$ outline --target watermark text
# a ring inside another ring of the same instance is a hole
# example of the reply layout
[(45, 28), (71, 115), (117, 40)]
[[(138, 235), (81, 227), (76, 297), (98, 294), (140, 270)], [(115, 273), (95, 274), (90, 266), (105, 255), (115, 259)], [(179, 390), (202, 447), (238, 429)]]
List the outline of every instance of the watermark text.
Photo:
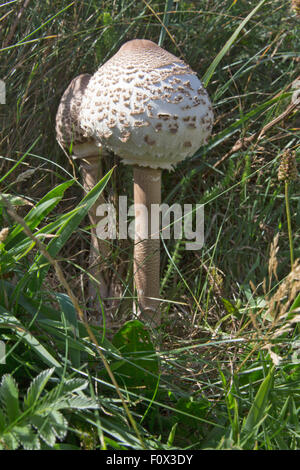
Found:
[[(127, 202), (127, 196), (119, 196), (118, 218), (117, 211), (113, 204), (108, 203), (99, 205), (96, 211), (96, 215), (101, 218), (97, 225), (96, 230), (98, 238), (103, 239), (127, 239), (128, 237), (136, 241), (148, 239), (157, 239), (161, 238), (166, 239), (185, 239), (185, 250), (198, 250), (202, 248), (204, 243), (204, 206), (201, 204), (184, 204), (183, 207), (179, 204), (174, 204), (170, 206), (166, 204), (152, 204), (150, 209), (142, 204), (133, 204), (128, 207)], [(129, 220), (131, 216), (134, 220)]]
[(6, 86), (4, 81), (0, 79), (0, 104), (6, 104)]

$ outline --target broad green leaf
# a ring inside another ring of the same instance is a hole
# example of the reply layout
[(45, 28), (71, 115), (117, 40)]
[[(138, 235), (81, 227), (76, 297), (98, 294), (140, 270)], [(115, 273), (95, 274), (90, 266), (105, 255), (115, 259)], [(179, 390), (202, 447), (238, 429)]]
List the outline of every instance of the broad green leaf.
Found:
[(155, 350), (150, 338), (150, 335), (143, 323), (137, 320), (133, 320), (126, 323), (115, 335), (112, 342), (114, 346), (118, 348), (123, 359), (112, 364), (112, 368), (126, 385), (130, 389), (134, 388), (144, 394), (152, 394), (156, 386), (158, 379), (158, 359), (156, 355)]
[(280, 411), (279, 417), (279, 421), (282, 423), (286, 419), (286, 415), (288, 411), (289, 404), (291, 399), (291, 396), (288, 396), (285, 402)]
[[(44, 196), (40, 200), (30, 212), (26, 215), (25, 220), (28, 223), (33, 221), (36, 227), (40, 222), (46, 216), (55, 208), (57, 204), (63, 197), (65, 192), (74, 182), (74, 180), (70, 180), (59, 185), (52, 189)], [(50, 206), (45, 204), (50, 202)], [(41, 207), (43, 209), (41, 212)]]
[(176, 432), (176, 427), (177, 429), (178, 422), (176, 422), (172, 427), (167, 440), (167, 445), (171, 447), (173, 444)]
[(44, 415), (46, 416), (40, 415), (35, 415), (30, 418), (30, 422), (37, 431), (39, 436), (45, 443), (51, 447), (53, 447), (56, 442), (56, 435), (53, 429), (52, 421), (50, 416)]
[(5, 450), (14, 450), (18, 449), (19, 445), (19, 442), (13, 434), (12, 431), (1, 436), (1, 433), (0, 436), (0, 449)]
[(295, 310), (300, 308), (300, 293), (299, 293), (294, 301), (291, 306), (289, 312), (287, 316), (287, 320), (291, 320), (295, 314), (296, 313)]
[(227, 299), (222, 297), (221, 299), (223, 303), (226, 310), (230, 315), (235, 316), (239, 315), (239, 310)]
[[(45, 213), (50, 211), (56, 204), (61, 199), (57, 197), (50, 200), (46, 201), (42, 204), (40, 203), (33, 207), (31, 211), (27, 215), (24, 219), (29, 228), (32, 230), (37, 227), (41, 220), (43, 220)], [(16, 237), (23, 231), (23, 227), (21, 225), (17, 225), (7, 238), (6, 249), (10, 249), (10, 243), (20, 243), (20, 237)], [(23, 238), (27, 236), (23, 232)]]
[(239, 414), (238, 403), (235, 397), (233, 397), (234, 405), (234, 414), (232, 422), (232, 432), (235, 443), (238, 439), (240, 426), (239, 428)]
[[(45, 212), (50, 212), (54, 205), (55, 205), (59, 202), (61, 198), (53, 198), (53, 199), (46, 201), (42, 204), (36, 205), (24, 219), (29, 228), (32, 230), (37, 227), (40, 222), (45, 216)], [(10, 234), (6, 241), (6, 250), (8, 250), (12, 247), (12, 243), (15, 245), (20, 243), (24, 238), (28, 238), (26, 234), (23, 232), (23, 228), (21, 225), (17, 225), (14, 229)]]
[(20, 416), (21, 412), (19, 406), (19, 393), (17, 384), (14, 379), (10, 374), (5, 374), (2, 379), (0, 390), (0, 401), (7, 415), (9, 422), (13, 422)]
[[(37, 227), (42, 220), (53, 210), (63, 197), (65, 192), (75, 181), (70, 180), (59, 185), (48, 192), (30, 211), (25, 217), (24, 219), (27, 224), (32, 230)], [(8, 244), (13, 238), (15, 242), (16, 235), (23, 230), (21, 226), (17, 226), (12, 232), (9, 237)]]
[[(13, 255), (15, 257), (14, 262), (15, 262), (26, 256), (31, 249), (36, 245), (30, 238), (25, 236), (21, 238), (22, 233), (14, 239), (7, 245), (4, 246), (7, 251), (8, 252), (0, 257), (3, 264), (10, 262)], [(34, 235), (42, 241), (48, 236), (53, 234), (57, 229), (61, 228), (63, 224), (68, 222), (77, 212), (80, 209), (78, 208), (71, 211), (56, 218), (56, 220), (46, 225), (42, 228), (34, 232)], [(58, 235), (54, 234), (53, 237)], [(39, 266), (36, 267), (39, 269)]]
[(194, 400), (194, 397), (188, 398), (180, 398), (177, 402), (175, 407), (177, 411), (184, 412), (177, 415), (179, 421), (186, 424), (193, 429), (198, 429), (199, 425), (199, 419), (198, 418), (202, 419), (206, 417), (209, 409), (211, 405), (209, 401), (205, 399)]
[(63, 414), (58, 411), (52, 411), (48, 416), (50, 420), (52, 427), (53, 430), (57, 437), (62, 440), (66, 437), (68, 429), (68, 423), (66, 419), (63, 415)]
[(300, 307), (300, 292), (291, 306), (290, 309), (290, 311), (292, 311)]
[[(124, 450), (130, 445), (135, 449), (141, 449), (140, 442), (136, 435), (130, 432), (130, 428), (125, 424), (123, 424), (121, 420), (116, 418), (112, 416), (105, 417), (105, 415), (101, 417), (101, 425), (103, 432), (111, 438), (115, 439), (117, 447), (123, 444), (126, 446)], [(106, 437), (107, 444), (110, 446), (111, 440)], [(92, 424), (97, 425), (97, 423), (95, 422)]]
[[(66, 334), (63, 327), (60, 322), (55, 322), (44, 320), (39, 320), (39, 322), (45, 331), (49, 334), (55, 339), (56, 345), (61, 351), (65, 351)], [(69, 336), (68, 338), (69, 348), (71, 348), (75, 351), (82, 351), (86, 353), (95, 358), (96, 354), (94, 350), (90, 347), (88, 343), (78, 342), (80, 341), (76, 340)]]
[(40, 448), (40, 442), (38, 436), (34, 432), (29, 423), (28, 425), (24, 426), (14, 427), (13, 432), (13, 434), (18, 441), (25, 450), (39, 450)]

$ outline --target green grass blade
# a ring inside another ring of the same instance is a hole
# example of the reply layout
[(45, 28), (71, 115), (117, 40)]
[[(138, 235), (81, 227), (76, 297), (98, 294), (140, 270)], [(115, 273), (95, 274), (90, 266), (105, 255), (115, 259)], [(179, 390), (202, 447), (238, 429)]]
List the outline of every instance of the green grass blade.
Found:
[(13, 329), (14, 333), (19, 336), (21, 340), (28, 344), (41, 358), (48, 366), (55, 367), (57, 372), (62, 370), (62, 366), (46, 349), (37, 339), (36, 337), (31, 334), (15, 316), (0, 306), (0, 314), (1, 312), (0, 321), (0, 327), (5, 328)]
[(214, 72), (218, 65), (221, 61), (224, 56), (235, 42), (239, 34), (244, 27), (252, 17), (265, 2), (267, 0), (261, 0), (257, 6), (253, 9), (241, 23), (229, 39), (215, 58), (207, 70), (202, 78), (203, 83), (206, 88)]
[(40, 139), (40, 137), (38, 137), (30, 147), (18, 161), (8, 170), (6, 174), (3, 175), (0, 179), (0, 184), (15, 170), (26, 157), (35, 146)]
[[(67, 329), (69, 333), (75, 340), (79, 337), (79, 333), (77, 317), (77, 313), (75, 309), (73, 304), (70, 299), (66, 294), (57, 294), (56, 296), (59, 302), (61, 309), (61, 314), (65, 316), (65, 321)], [(69, 343), (70, 357), (71, 361), (74, 367), (79, 368), (80, 366), (80, 352), (77, 348), (73, 348)], [(64, 339), (67, 341), (67, 337)]]
[[(73, 233), (77, 229), (81, 222), (88, 213), (91, 207), (95, 204), (104, 188), (109, 180), (114, 169), (111, 169), (95, 186), (83, 199), (77, 207), (76, 214), (69, 218), (57, 232), (57, 236), (55, 239), (51, 240), (47, 247), (48, 252), (53, 257), (57, 256), (57, 255)], [(44, 256), (39, 254), (30, 269), (30, 272), (38, 266), (45, 265), (39, 272), (39, 283), (41, 284), (49, 268), (48, 262)]]
[(165, 10), (163, 20), (163, 25), (161, 28), (160, 35), (159, 39), (158, 44), (160, 47), (163, 47), (163, 43), (166, 35), (166, 31), (168, 27), (170, 16), (170, 12), (173, 8), (173, 0), (166, 0), (165, 6)]
[(250, 409), (247, 417), (244, 423), (242, 428), (242, 432), (249, 434), (248, 435), (253, 433), (261, 421), (265, 416), (266, 411), (269, 401), (269, 394), (272, 387), (273, 382), (274, 368), (272, 368), (260, 386), (256, 395), (253, 403)]
[[(63, 198), (65, 191), (75, 182), (71, 180), (61, 184), (56, 187), (47, 193), (29, 212), (24, 219), (27, 224), (30, 228), (32, 230), (37, 227), (40, 223), (56, 206)], [(6, 241), (7, 245), (13, 240), (14, 244), (16, 243), (15, 237), (22, 231), (22, 227), (18, 225), (9, 235)]]

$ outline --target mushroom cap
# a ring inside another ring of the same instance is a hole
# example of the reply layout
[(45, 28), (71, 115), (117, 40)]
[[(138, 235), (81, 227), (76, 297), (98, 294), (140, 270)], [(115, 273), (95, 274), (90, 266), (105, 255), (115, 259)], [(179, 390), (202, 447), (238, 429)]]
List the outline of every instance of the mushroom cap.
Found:
[(71, 144), (74, 157), (82, 157), (92, 155), (99, 152), (99, 144), (97, 145), (94, 140), (86, 136), (79, 123), (79, 113), (82, 100), (88, 84), (92, 75), (86, 74), (81, 74), (73, 79), (64, 93), (61, 99), (56, 116), (56, 135), (58, 143), (64, 148), (69, 148)]
[(137, 39), (125, 43), (115, 55), (101, 67), (97, 71), (90, 79), (84, 94), (80, 111), (80, 124), (86, 135), (96, 140), (119, 156), (125, 164), (134, 164), (156, 168), (165, 168), (170, 169), (185, 158), (193, 155), (200, 146), (206, 143), (211, 133), (213, 122), (212, 107), (207, 93), (202, 84), (190, 67), (177, 57), (161, 48), (151, 41)]

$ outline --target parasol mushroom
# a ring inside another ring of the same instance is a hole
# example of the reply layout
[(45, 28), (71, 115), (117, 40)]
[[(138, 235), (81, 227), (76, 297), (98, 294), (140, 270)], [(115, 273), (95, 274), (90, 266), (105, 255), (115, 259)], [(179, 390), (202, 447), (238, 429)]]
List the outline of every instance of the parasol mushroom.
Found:
[[(101, 145), (93, 139), (86, 137), (79, 123), (79, 111), (84, 94), (91, 77), (89, 74), (82, 74), (73, 79), (64, 93), (61, 99), (56, 116), (56, 131), (57, 141), (64, 150), (71, 150), (73, 159), (79, 159), (80, 163), (80, 168), (83, 179), (83, 185), (86, 192), (90, 191), (102, 177), (101, 158), (102, 153)], [(103, 270), (103, 262), (108, 253), (108, 248), (106, 243), (96, 237), (96, 226), (99, 220), (96, 214), (96, 208), (105, 201), (102, 194), (89, 212), (89, 218), (92, 226), (91, 231), (91, 243), (89, 259), (89, 272), (93, 278), (97, 279), (97, 285), (90, 280), (89, 283), (89, 303), (92, 308), (99, 310), (97, 306), (97, 288), (102, 298), (107, 297), (107, 283)]]
[[(90, 79), (83, 98), (80, 113), (80, 124), (86, 135), (118, 155), (124, 164), (133, 165), (135, 216), (139, 223), (135, 230), (134, 263), (134, 280), (137, 292), (139, 310), (141, 318), (155, 325), (160, 323), (159, 299), (160, 271), (159, 237), (155, 234), (148, 234), (146, 228), (151, 228), (151, 206), (161, 202), (161, 169), (171, 170), (177, 163), (194, 154), (199, 147), (207, 142), (213, 123), (212, 107), (207, 93), (197, 76), (187, 64), (151, 41), (135, 39), (124, 44), (116, 54), (100, 68)], [(146, 207), (148, 211), (142, 209)]]

